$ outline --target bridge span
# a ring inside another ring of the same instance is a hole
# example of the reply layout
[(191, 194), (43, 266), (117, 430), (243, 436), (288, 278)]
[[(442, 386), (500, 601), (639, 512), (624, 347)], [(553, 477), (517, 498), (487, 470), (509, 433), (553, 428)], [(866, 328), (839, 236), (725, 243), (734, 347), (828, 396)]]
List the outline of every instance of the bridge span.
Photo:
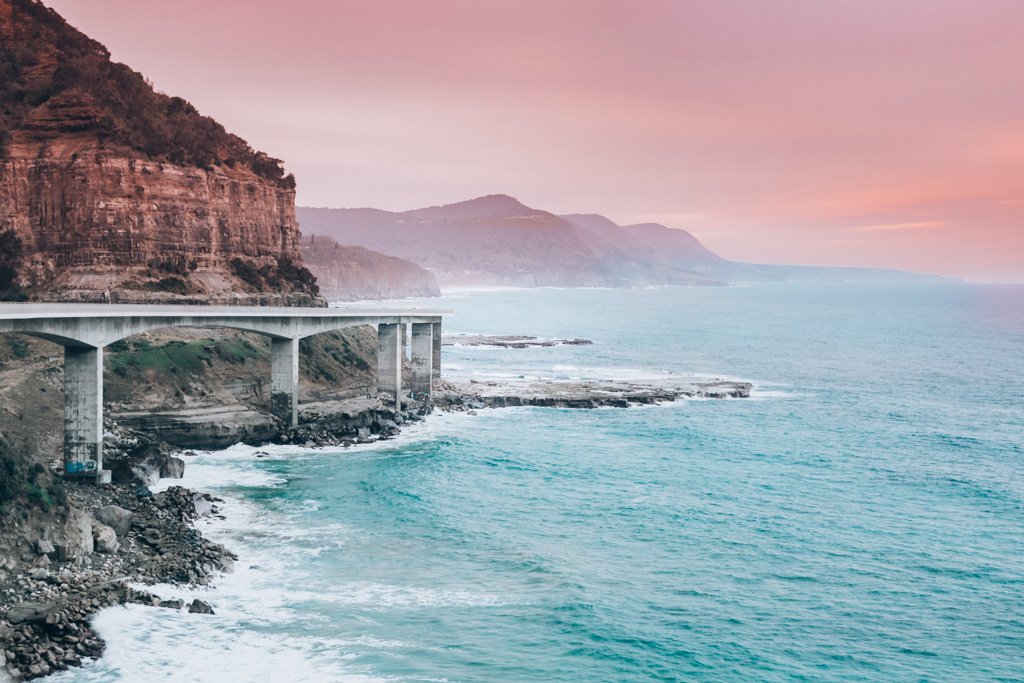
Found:
[[(103, 468), (103, 348), (116, 341), (151, 330), (179, 327), (208, 327), (229, 328), (260, 334), (271, 339), (271, 411), (290, 426), (298, 425), (299, 340), (312, 335), (362, 325), (376, 326), (378, 333), (377, 391), (392, 395), (399, 407), (404, 388), (421, 396), (430, 394), (433, 377), (440, 373), (441, 329), (442, 317), (451, 311), (349, 307), (339, 308), (303, 308), (271, 307), (30, 303), (0, 303), (0, 333), (16, 332), (52, 341), (64, 346), (64, 470), (68, 476), (107, 478)], [(409, 328), (411, 376), (408, 388), (402, 386), (402, 365), (406, 324)]]

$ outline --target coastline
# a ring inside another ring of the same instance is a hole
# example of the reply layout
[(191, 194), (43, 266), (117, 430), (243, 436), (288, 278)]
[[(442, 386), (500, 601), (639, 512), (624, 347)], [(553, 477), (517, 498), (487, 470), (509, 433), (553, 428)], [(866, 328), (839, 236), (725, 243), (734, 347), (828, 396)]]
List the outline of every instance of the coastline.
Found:
[[(112, 463), (128, 481), (102, 487), (70, 481), (67, 487), (73, 512), (58, 534), (44, 533), (33, 549), (0, 575), (0, 655), (6, 662), (6, 674), (13, 680), (32, 680), (101, 657), (106, 645), (92, 625), (95, 615), (107, 607), (134, 604), (193, 612), (199, 618), (217, 608), (199, 599), (162, 598), (143, 587), (168, 584), (184, 591), (215, 584), (222, 575), (232, 572), (237, 557), (231, 550), (204, 537), (195, 522), (220, 516), (221, 498), (170, 483), (184, 475), (190, 450), (162, 445), (154, 435), (113, 428)], [(433, 412), (474, 414), (479, 409), (521, 406), (582, 409), (656, 404), (694, 398), (748, 398), (750, 383), (717, 381), (667, 386), (621, 382), (438, 382), (431, 403), (404, 403), (401, 411), (369, 399), (318, 402), (303, 407), (304, 424), (271, 438), (253, 439), (240, 432), (234, 442), (256, 447), (282, 443), (302, 448), (355, 446), (387, 442), (398, 436), (406, 426), (421, 422)]]

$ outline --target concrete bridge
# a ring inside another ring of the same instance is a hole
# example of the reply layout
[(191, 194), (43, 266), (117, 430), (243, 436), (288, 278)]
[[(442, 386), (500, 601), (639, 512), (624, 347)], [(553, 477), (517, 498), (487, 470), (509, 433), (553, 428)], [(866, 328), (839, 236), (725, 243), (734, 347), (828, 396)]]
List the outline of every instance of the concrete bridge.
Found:
[[(70, 304), (0, 304), (0, 331), (26, 334), (61, 344), (64, 348), (64, 384), (65, 406), (64, 460), (66, 475), (103, 478), (103, 347), (121, 339), (152, 330), (177, 327), (208, 327), (229, 328), (260, 334), (271, 339), (271, 409), (274, 414), (293, 427), (298, 423), (299, 340), (313, 335), (360, 325), (376, 326), (378, 333), (378, 391), (390, 394), (398, 404), (405, 389), (420, 395), (429, 395), (433, 377), (440, 372), (441, 320), (446, 311), (411, 309), (397, 310), (378, 308), (300, 308)], [(411, 375), (409, 387), (402, 387), (403, 343), (406, 325), (410, 326)]]

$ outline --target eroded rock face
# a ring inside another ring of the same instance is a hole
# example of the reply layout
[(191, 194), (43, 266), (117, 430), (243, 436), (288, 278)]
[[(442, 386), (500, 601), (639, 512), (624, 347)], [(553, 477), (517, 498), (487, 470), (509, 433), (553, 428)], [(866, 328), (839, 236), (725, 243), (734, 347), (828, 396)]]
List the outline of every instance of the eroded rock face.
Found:
[(294, 217), (294, 191), (259, 177), (243, 167), (202, 169), (143, 159), (128, 150), (105, 150), (85, 141), (82, 150), (70, 138), (48, 143), (12, 145), (8, 158), (0, 163), (0, 232), (12, 230), (22, 242), (21, 278), (34, 298), (91, 301), (115, 300), (186, 301), (242, 301), (270, 304), (309, 303), (314, 300), (308, 291), (259, 292), (262, 282), (246, 275), (265, 269), (273, 273), (284, 264), (301, 264), (298, 227)]
[(295, 178), (286, 174), (280, 161), (258, 151), (181, 98), (159, 93), (137, 72), (111, 60), (108, 49), (79, 32), (37, 0), (0, 0), (0, 297), (44, 300), (193, 303), (309, 304), (318, 302), (314, 278), (302, 267), (294, 209)]

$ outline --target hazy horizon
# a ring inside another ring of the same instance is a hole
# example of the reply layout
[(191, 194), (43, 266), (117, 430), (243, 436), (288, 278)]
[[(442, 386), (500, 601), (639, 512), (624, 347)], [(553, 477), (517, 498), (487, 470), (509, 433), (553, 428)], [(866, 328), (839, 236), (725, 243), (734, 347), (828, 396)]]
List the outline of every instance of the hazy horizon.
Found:
[(258, 148), (283, 159), (298, 180), (299, 205), (406, 210), (501, 193), (553, 214), (600, 213), (620, 224), (655, 222), (688, 230), (724, 258), (752, 262), (900, 268), (991, 281), (1024, 281), (1024, 88), (1024, 4), (1008, 0), (977, 3), (782, 2), (756, 6), (713, 2), (592, 2), (488, 4), (450, 0), (421, 5), (310, 1), (292, 3), (48, 0), (70, 23), (109, 47), (114, 58), (141, 72), (160, 90), (184, 97)]

